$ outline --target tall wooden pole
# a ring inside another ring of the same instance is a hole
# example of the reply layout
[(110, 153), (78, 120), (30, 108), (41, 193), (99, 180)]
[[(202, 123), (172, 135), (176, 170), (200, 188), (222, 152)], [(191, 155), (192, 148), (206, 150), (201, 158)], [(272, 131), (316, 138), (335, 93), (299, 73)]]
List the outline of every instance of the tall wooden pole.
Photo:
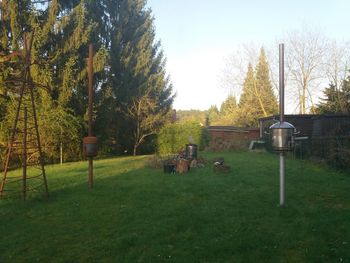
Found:
[(22, 188), (23, 200), (26, 200), (27, 181), (27, 107), (24, 107), (24, 125), (23, 136), (24, 134), (23, 141), (23, 150), (22, 154), (23, 164), (23, 171), (22, 184)]
[[(89, 48), (88, 69), (88, 136), (93, 136), (92, 131), (92, 124), (93, 104), (93, 45), (89, 43)], [(89, 166), (88, 171), (88, 179), (89, 187), (93, 189), (93, 157), (88, 157)]]

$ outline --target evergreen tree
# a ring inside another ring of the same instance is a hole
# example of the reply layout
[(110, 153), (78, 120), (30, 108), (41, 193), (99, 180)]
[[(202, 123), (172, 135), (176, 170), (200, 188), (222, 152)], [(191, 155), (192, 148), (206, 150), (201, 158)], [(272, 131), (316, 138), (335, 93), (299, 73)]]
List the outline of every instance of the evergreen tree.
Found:
[[(37, 118), (39, 122), (39, 131), (45, 156), (58, 159), (60, 146), (67, 145), (64, 155), (69, 159), (76, 158), (80, 148), (81, 128), (79, 120), (69, 106), (72, 96), (77, 92), (79, 85), (83, 87), (84, 72), (86, 72), (86, 67), (84, 62), (86, 55), (82, 56), (82, 47), (87, 43), (92, 27), (85, 18), (86, 12), (83, 0), (70, 10), (63, 9), (57, 0), (53, 0), (45, 7), (37, 8), (28, 1), (10, 1), (4, 4), (9, 8), (3, 13), (9, 14), (1, 17), (5, 20), (3, 24), (1, 47), (3, 59), (10, 50), (22, 52), (24, 37), (33, 35), (33, 43), (31, 51), (31, 64), (30, 71), (35, 87), (35, 100), (37, 111)], [(7, 74), (5, 65), (0, 72), (2, 77), (0, 81), (6, 82), (6, 88), (10, 91), (10, 97), (15, 96), (12, 91), (16, 89), (9, 81), (11, 77)], [(12, 127), (13, 117), (12, 112), (16, 110), (17, 104), (9, 103), (6, 109), (7, 120), (3, 125)], [(19, 61), (12, 61), (12, 69), (17, 68), (22, 72), (24, 64)]]
[(329, 113), (340, 113), (349, 114), (350, 112), (350, 79), (348, 78), (343, 81), (343, 82), (339, 90), (332, 84), (330, 84), (328, 88), (326, 88), (323, 92), (325, 97), (318, 106), (316, 110), (317, 113), (322, 113), (320, 114)]
[[(39, 109), (40, 118), (42, 125), (46, 127), (43, 145), (50, 144), (46, 149), (53, 149), (54, 152), (46, 155), (57, 157), (61, 149), (66, 159), (75, 159), (81, 155), (79, 153), (83, 127), (83, 119), (87, 103), (87, 65), (86, 61), (88, 44), (92, 42), (92, 36), (95, 32), (96, 24), (89, 20), (86, 3), (84, 1), (68, 4), (54, 0), (47, 5), (47, 10), (42, 10), (40, 19), (35, 19), (33, 26), (35, 30), (35, 42), (33, 55), (33, 59), (45, 62), (33, 66), (33, 79), (38, 83), (49, 88), (49, 92), (45, 89), (40, 90), (40, 95), (37, 102)], [(97, 73), (103, 69), (101, 65), (105, 62), (104, 50), (95, 48), (94, 69)]]
[(245, 77), (245, 79), (243, 85), (242, 93), (239, 102), (239, 107), (241, 108), (250, 103), (254, 99), (255, 95), (254, 90), (255, 80), (254, 71), (251, 63), (248, 64), (246, 79)]
[(273, 91), (269, 73), (269, 67), (265, 53), (264, 49), (262, 47), (261, 49), (258, 63), (256, 67), (256, 95), (259, 99), (259, 103), (263, 116), (260, 117), (266, 117), (270, 115), (276, 114), (278, 111), (278, 104), (277, 99)]
[(207, 118), (208, 116), (207, 122), (208, 122), (207, 124), (211, 125), (215, 125), (217, 120), (219, 119), (219, 111), (216, 105), (212, 105), (212, 107), (211, 105), (207, 112)]
[[(82, 130), (87, 110), (87, 48), (89, 43), (93, 44), (95, 52), (93, 64), (94, 68), (95, 105), (94, 109), (95, 129), (103, 151), (117, 151), (133, 149), (137, 140), (139, 146), (141, 141), (132, 136), (140, 125), (140, 117), (146, 114), (136, 115), (130, 114), (130, 109), (135, 102), (147, 98), (147, 101), (152, 101), (152, 112), (147, 111), (149, 115), (162, 116), (156, 120), (156, 127), (163, 125), (173, 100), (172, 86), (165, 72), (165, 59), (160, 46), (156, 41), (151, 10), (146, 8), (146, 0), (110, 0), (90, 1), (76, 0), (72, 1), (60, 0), (49, 1), (44, 5), (33, 4), (29, 1), (11, 1), (3, 0), (1, 4), (0, 47), (0, 95), (5, 98), (11, 87), (5, 85), (9, 72), (21, 71), (23, 67), (15, 61), (6, 62), (2, 61), (9, 55), (21, 49), (25, 32), (34, 32), (31, 73), (34, 82), (40, 84), (41, 88), (36, 90), (35, 95), (41, 125), (47, 128), (42, 137), (44, 145), (53, 145), (44, 148), (46, 156), (53, 156), (58, 146), (62, 144), (62, 138), (73, 138), (78, 142), (83, 135)], [(0, 107), (7, 110), (0, 112), (0, 120), (4, 119), (12, 109), (9, 101), (1, 99)], [(79, 149), (79, 144), (70, 143), (75, 147)], [(150, 134), (149, 130), (144, 130), (145, 134)], [(74, 151), (65, 147), (73, 155)], [(149, 123), (150, 119), (145, 117), (146, 122)], [(56, 131), (60, 131), (59, 137)], [(148, 141), (143, 139), (143, 143)]]
[(242, 93), (239, 104), (239, 113), (237, 119), (237, 124), (243, 126), (258, 127), (258, 119), (262, 117), (266, 117), (274, 114), (278, 112), (278, 106), (276, 97), (273, 92), (272, 87), (269, 75), (269, 69), (268, 64), (265, 53), (263, 47), (260, 54), (258, 63), (256, 67), (256, 73), (254, 74), (253, 68), (251, 64), (248, 65), (247, 75), (244, 82), (243, 87)]
[(176, 112), (177, 122), (193, 122), (200, 123), (204, 125), (206, 121), (207, 112), (206, 111), (196, 110), (190, 109), (192, 110), (177, 110)]
[(28, 30), (30, 13), (29, 6), (30, 1), (13, 1), (3, 0), (0, 4), (1, 21), (0, 26), (0, 110), (0, 146), (0, 160), (2, 164), (9, 137), (10, 132), (13, 125), (10, 121), (12, 114), (10, 111), (12, 105), (17, 105), (15, 96), (13, 96), (19, 85), (18, 77), (22, 75), (23, 69), (20, 65), (21, 57), (21, 46), (23, 46), (24, 41), (22, 32)]
[[(130, 109), (136, 101), (140, 101), (146, 94), (156, 105), (153, 110), (155, 115), (161, 114), (166, 119), (165, 117), (171, 106), (173, 100), (172, 91), (172, 87), (165, 73), (165, 60), (159, 44), (155, 42), (155, 34), (150, 10), (145, 8), (145, 1), (139, 0), (129, 0), (120, 2), (119, 10), (117, 14), (117, 25), (111, 38), (111, 76), (109, 84), (113, 93), (117, 95), (115, 101), (115, 121), (118, 126), (117, 136), (122, 150), (133, 151), (137, 140), (136, 136), (139, 124), (139, 117), (128, 113)], [(162, 121), (156, 121), (161, 125)], [(126, 134), (126, 130), (131, 131)], [(134, 133), (134, 137), (129, 135)]]
[(255, 88), (256, 82), (252, 65), (249, 63), (246, 77), (244, 81), (243, 88), (239, 103), (239, 107), (237, 117), (236, 124), (239, 126), (245, 126), (243, 127), (252, 126), (256, 126), (257, 120), (257, 116), (260, 116), (260, 111), (259, 102), (256, 95)]
[(235, 97), (231, 95), (229, 96), (228, 96), (224, 102), (222, 102), (220, 109), (220, 115), (222, 116), (229, 115), (233, 115), (235, 112), (238, 106), (237, 107), (237, 102)]
[(350, 114), (350, 77), (349, 77), (343, 81), (342, 86), (342, 91), (343, 95), (344, 105), (347, 105), (344, 108), (344, 113), (349, 114)]
[(222, 102), (220, 109), (220, 114), (219, 119), (217, 122), (218, 124), (223, 125), (234, 125), (237, 117), (237, 113), (238, 107), (235, 96), (229, 95), (226, 99), (226, 100)]

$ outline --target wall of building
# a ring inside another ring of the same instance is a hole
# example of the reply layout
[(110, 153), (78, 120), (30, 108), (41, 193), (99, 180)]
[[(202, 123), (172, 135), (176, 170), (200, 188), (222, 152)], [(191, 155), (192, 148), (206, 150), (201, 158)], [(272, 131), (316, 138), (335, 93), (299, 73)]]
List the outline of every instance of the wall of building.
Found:
[(229, 126), (209, 126), (208, 129), (211, 138), (209, 146), (210, 150), (216, 151), (235, 150), (244, 149), (248, 149), (249, 144), (251, 140), (258, 139), (259, 137), (259, 129), (246, 129)]

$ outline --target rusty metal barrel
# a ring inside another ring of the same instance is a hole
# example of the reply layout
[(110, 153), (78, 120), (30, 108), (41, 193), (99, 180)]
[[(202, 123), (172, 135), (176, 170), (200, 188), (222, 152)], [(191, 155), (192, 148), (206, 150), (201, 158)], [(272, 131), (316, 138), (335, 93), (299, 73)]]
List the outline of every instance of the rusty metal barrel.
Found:
[(97, 138), (93, 136), (88, 136), (83, 138), (83, 148), (84, 156), (87, 157), (95, 157), (97, 154), (97, 148), (98, 150), (97, 143)]

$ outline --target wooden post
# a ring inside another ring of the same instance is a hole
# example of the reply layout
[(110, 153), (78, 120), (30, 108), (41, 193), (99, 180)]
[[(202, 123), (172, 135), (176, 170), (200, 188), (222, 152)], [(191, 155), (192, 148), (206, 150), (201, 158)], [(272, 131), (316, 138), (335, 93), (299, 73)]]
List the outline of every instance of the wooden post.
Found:
[[(92, 123), (93, 103), (93, 45), (89, 43), (89, 48), (88, 69), (88, 136), (92, 136)], [(93, 188), (93, 157), (88, 157), (89, 160), (88, 165), (89, 165), (88, 172), (88, 183), (90, 188)]]
[(26, 187), (27, 177), (27, 107), (24, 107), (24, 127), (23, 136), (23, 150), (22, 154), (23, 164), (23, 169), (22, 184), (22, 188), (23, 200), (26, 200), (26, 191), (27, 185)]

